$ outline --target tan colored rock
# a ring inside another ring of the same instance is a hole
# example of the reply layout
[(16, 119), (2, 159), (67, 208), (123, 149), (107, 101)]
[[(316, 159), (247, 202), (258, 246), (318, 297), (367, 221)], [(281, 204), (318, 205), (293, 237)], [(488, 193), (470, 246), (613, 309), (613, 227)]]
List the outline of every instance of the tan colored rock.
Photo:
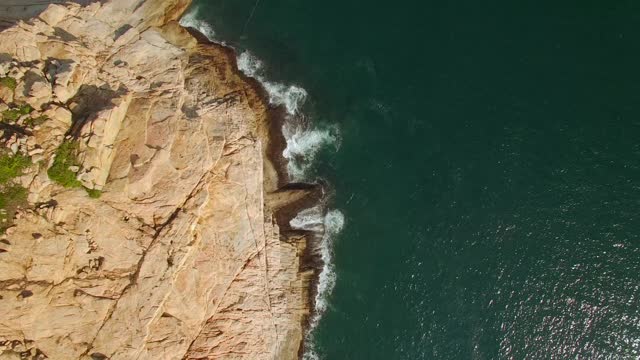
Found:
[(11, 89), (5, 86), (0, 85), (0, 98), (4, 103), (3, 102), (4, 107), (8, 108), (9, 107), (5, 105), (11, 103), (12, 103), (14, 98), (14, 90)]
[(65, 103), (75, 95), (83, 83), (84, 79), (91, 71), (84, 66), (79, 65), (78, 63), (68, 59), (52, 60), (49, 69), (50, 76), (52, 76), (54, 80), (54, 86), (53, 91), (58, 101)]
[(40, 109), (44, 104), (48, 104), (52, 99), (52, 93), (51, 84), (47, 81), (42, 73), (36, 69), (26, 71), (24, 76), (19, 83), (16, 89), (14, 97), (19, 101), (27, 103), (36, 109)]
[(78, 177), (85, 187), (92, 189), (101, 189), (105, 186), (115, 154), (116, 139), (121, 128), (132, 98), (131, 93), (122, 97), (112, 100), (113, 106), (90, 115), (88, 122), (82, 129), (79, 137), (80, 141), (80, 150), (82, 153), (80, 160), (83, 165), (83, 170)]
[(50, 26), (53, 27), (57, 26), (63, 19), (69, 15), (69, 8), (62, 5), (52, 4), (47, 7), (47, 9), (41, 13), (38, 17)]
[[(30, 208), (21, 212), (0, 242), (0, 295), (4, 310), (0, 313), (0, 359), (22, 357), (57, 359), (297, 359), (303, 336), (302, 324), (308, 313), (310, 272), (301, 272), (300, 260), (307, 243), (304, 235), (283, 241), (273, 211), (305, 196), (304, 191), (267, 194), (273, 190), (272, 167), (266, 155), (268, 125), (268, 104), (237, 70), (233, 53), (219, 45), (201, 44), (176, 22), (190, 0), (113, 0), (84, 7), (76, 4), (53, 5), (29, 22), (21, 23), (0, 33), (0, 50), (16, 60), (7, 71), (14, 72), (19, 82), (15, 97), (34, 106), (47, 120), (13, 139), (17, 151), (27, 152), (40, 162), (18, 180), (29, 189)], [(86, 188), (103, 190), (100, 199), (90, 198), (83, 188), (66, 189), (52, 182), (46, 174), (56, 150), (66, 140), (78, 143), (78, 178)]]

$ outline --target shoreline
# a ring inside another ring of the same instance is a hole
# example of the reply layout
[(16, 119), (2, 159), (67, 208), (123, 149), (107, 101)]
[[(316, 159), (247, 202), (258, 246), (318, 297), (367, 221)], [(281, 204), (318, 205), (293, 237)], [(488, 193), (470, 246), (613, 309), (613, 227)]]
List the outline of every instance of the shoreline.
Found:
[[(269, 100), (269, 94), (260, 81), (243, 73), (238, 67), (237, 61), (238, 55), (233, 47), (209, 40), (206, 35), (195, 28), (180, 25), (192, 35), (200, 44), (219, 47), (233, 66), (234, 72), (254, 90), (262, 104), (266, 109), (267, 119), (261, 124), (263, 128), (260, 135), (267, 146), (263, 149), (264, 173), (265, 209), (270, 210), (280, 231), (280, 241), (289, 242), (304, 241), (303, 251), (299, 258), (299, 266), (298, 273), (311, 272), (306, 291), (307, 314), (303, 318), (301, 326), (303, 334), (297, 356), (301, 360), (307, 348), (306, 340), (311, 321), (316, 311), (316, 298), (320, 276), (324, 263), (318, 251), (324, 232), (319, 233), (314, 231), (293, 229), (289, 223), (301, 211), (321, 204), (325, 213), (327, 206), (326, 183), (320, 181), (316, 183), (308, 182), (290, 182), (287, 167), (287, 159), (283, 157), (283, 152), (287, 145), (282, 129), (287, 119), (288, 114), (284, 105), (272, 105)], [(269, 201), (269, 197), (281, 198), (276, 201)]]

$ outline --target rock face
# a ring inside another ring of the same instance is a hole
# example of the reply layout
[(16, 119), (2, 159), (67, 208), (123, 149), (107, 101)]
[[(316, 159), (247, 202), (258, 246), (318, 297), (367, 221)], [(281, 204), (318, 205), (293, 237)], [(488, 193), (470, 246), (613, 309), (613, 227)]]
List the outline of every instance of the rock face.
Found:
[[(0, 75), (18, 80), (15, 89), (1, 88), (0, 97), (4, 104), (29, 104), (45, 121), (13, 137), (16, 151), (30, 155), (34, 165), (19, 179), (29, 192), (29, 208), (21, 210), (0, 243), (0, 359), (296, 359), (303, 336), (302, 325), (308, 310), (310, 272), (301, 272), (300, 259), (306, 245), (305, 237), (282, 239), (273, 211), (287, 202), (287, 192), (276, 191), (268, 156), (268, 106), (254, 86), (238, 73), (232, 52), (220, 46), (202, 43), (176, 23), (190, 0), (116, 0), (88, 5), (51, 5), (36, 18), (0, 32)], [(85, 188), (103, 191), (99, 199), (91, 198), (82, 187), (65, 188), (51, 181), (46, 174), (62, 141), (75, 141), (79, 165), (71, 169)], [(302, 196), (297, 192), (290, 192), (291, 200)]]

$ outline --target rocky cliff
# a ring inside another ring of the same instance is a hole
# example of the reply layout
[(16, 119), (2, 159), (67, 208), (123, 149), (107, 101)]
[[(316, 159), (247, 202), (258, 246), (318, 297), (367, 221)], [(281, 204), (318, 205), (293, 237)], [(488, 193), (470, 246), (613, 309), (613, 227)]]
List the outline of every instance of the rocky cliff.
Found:
[(0, 146), (0, 218), (4, 233), (0, 239), (0, 359), (297, 359), (303, 336), (302, 324), (308, 313), (310, 271), (302, 272), (300, 262), (306, 246), (305, 236), (283, 236), (279, 229), (292, 205), (307, 194), (306, 190), (282, 190), (269, 157), (270, 110), (255, 84), (238, 73), (232, 51), (201, 40), (175, 22), (191, 0), (115, 0), (89, 5), (51, 5), (37, 17), (0, 32)]

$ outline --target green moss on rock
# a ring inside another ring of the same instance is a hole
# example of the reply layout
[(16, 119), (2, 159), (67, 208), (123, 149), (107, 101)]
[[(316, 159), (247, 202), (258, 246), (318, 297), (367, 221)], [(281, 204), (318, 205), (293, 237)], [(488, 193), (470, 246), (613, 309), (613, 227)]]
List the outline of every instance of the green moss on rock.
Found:
[(81, 182), (77, 180), (76, 173), (68, 169), (72, 166), (81, 166), (76, 158), (77, 144), (71, 141), (64, 141), (59, 147), (56, 152), (53, 164), (48, 170), (47, 173), (50, 179), (66, 188), (74, 188), (83, 186)]
[(17, 80), (11, 77), (0, 77), (0, 85), (1, 85), (10, 89), (13, 91), (15, 90), (17, 86)]
[(22, 175), (25, 169), (31, 165), (31, 161), (29, 157), (19, 154), (14, 155), (6, 151), (0, 152), (0, 232), (3, 233), (13, 224), (13, 219), (18, 208), (26, 206), (28, 191), (23, 187), (12, 182), (12, 180)]
[(21, 175), (26, 168), (31, 165), (31, 161), (29, 157), (20, 154), (12, 155), (6, 152), (0, 155), (0, 184), (7, 184), (11, 180), (16, 177)]
[(17, 121), (22, 115), (26, 115), (32, 113), (33, 109), (30, 105), (27, 104), (6, 110), (2, 112), (2, 121), (6, 123), (12, 123)]
[(101, 190), (85, 188), (86, 191), (91, 198), (100, 198), (101, 194), (102, 196), (102, 192)]
[(26, 119), (24, 123), (26, 126), (33, 127), (40, 125), (42, 125), (48, 119), (46, 116), (42, 115), (41, 116), (35, 117), (30, 117)]
[(27, 205), (27, 200), (28, 190), (19, 185), (12, 185), (10, 186), (5, 186), (0, 189), (0, 233), (4, 233), (7, 229), (13, 225), (13, 220), (18, 209)]

